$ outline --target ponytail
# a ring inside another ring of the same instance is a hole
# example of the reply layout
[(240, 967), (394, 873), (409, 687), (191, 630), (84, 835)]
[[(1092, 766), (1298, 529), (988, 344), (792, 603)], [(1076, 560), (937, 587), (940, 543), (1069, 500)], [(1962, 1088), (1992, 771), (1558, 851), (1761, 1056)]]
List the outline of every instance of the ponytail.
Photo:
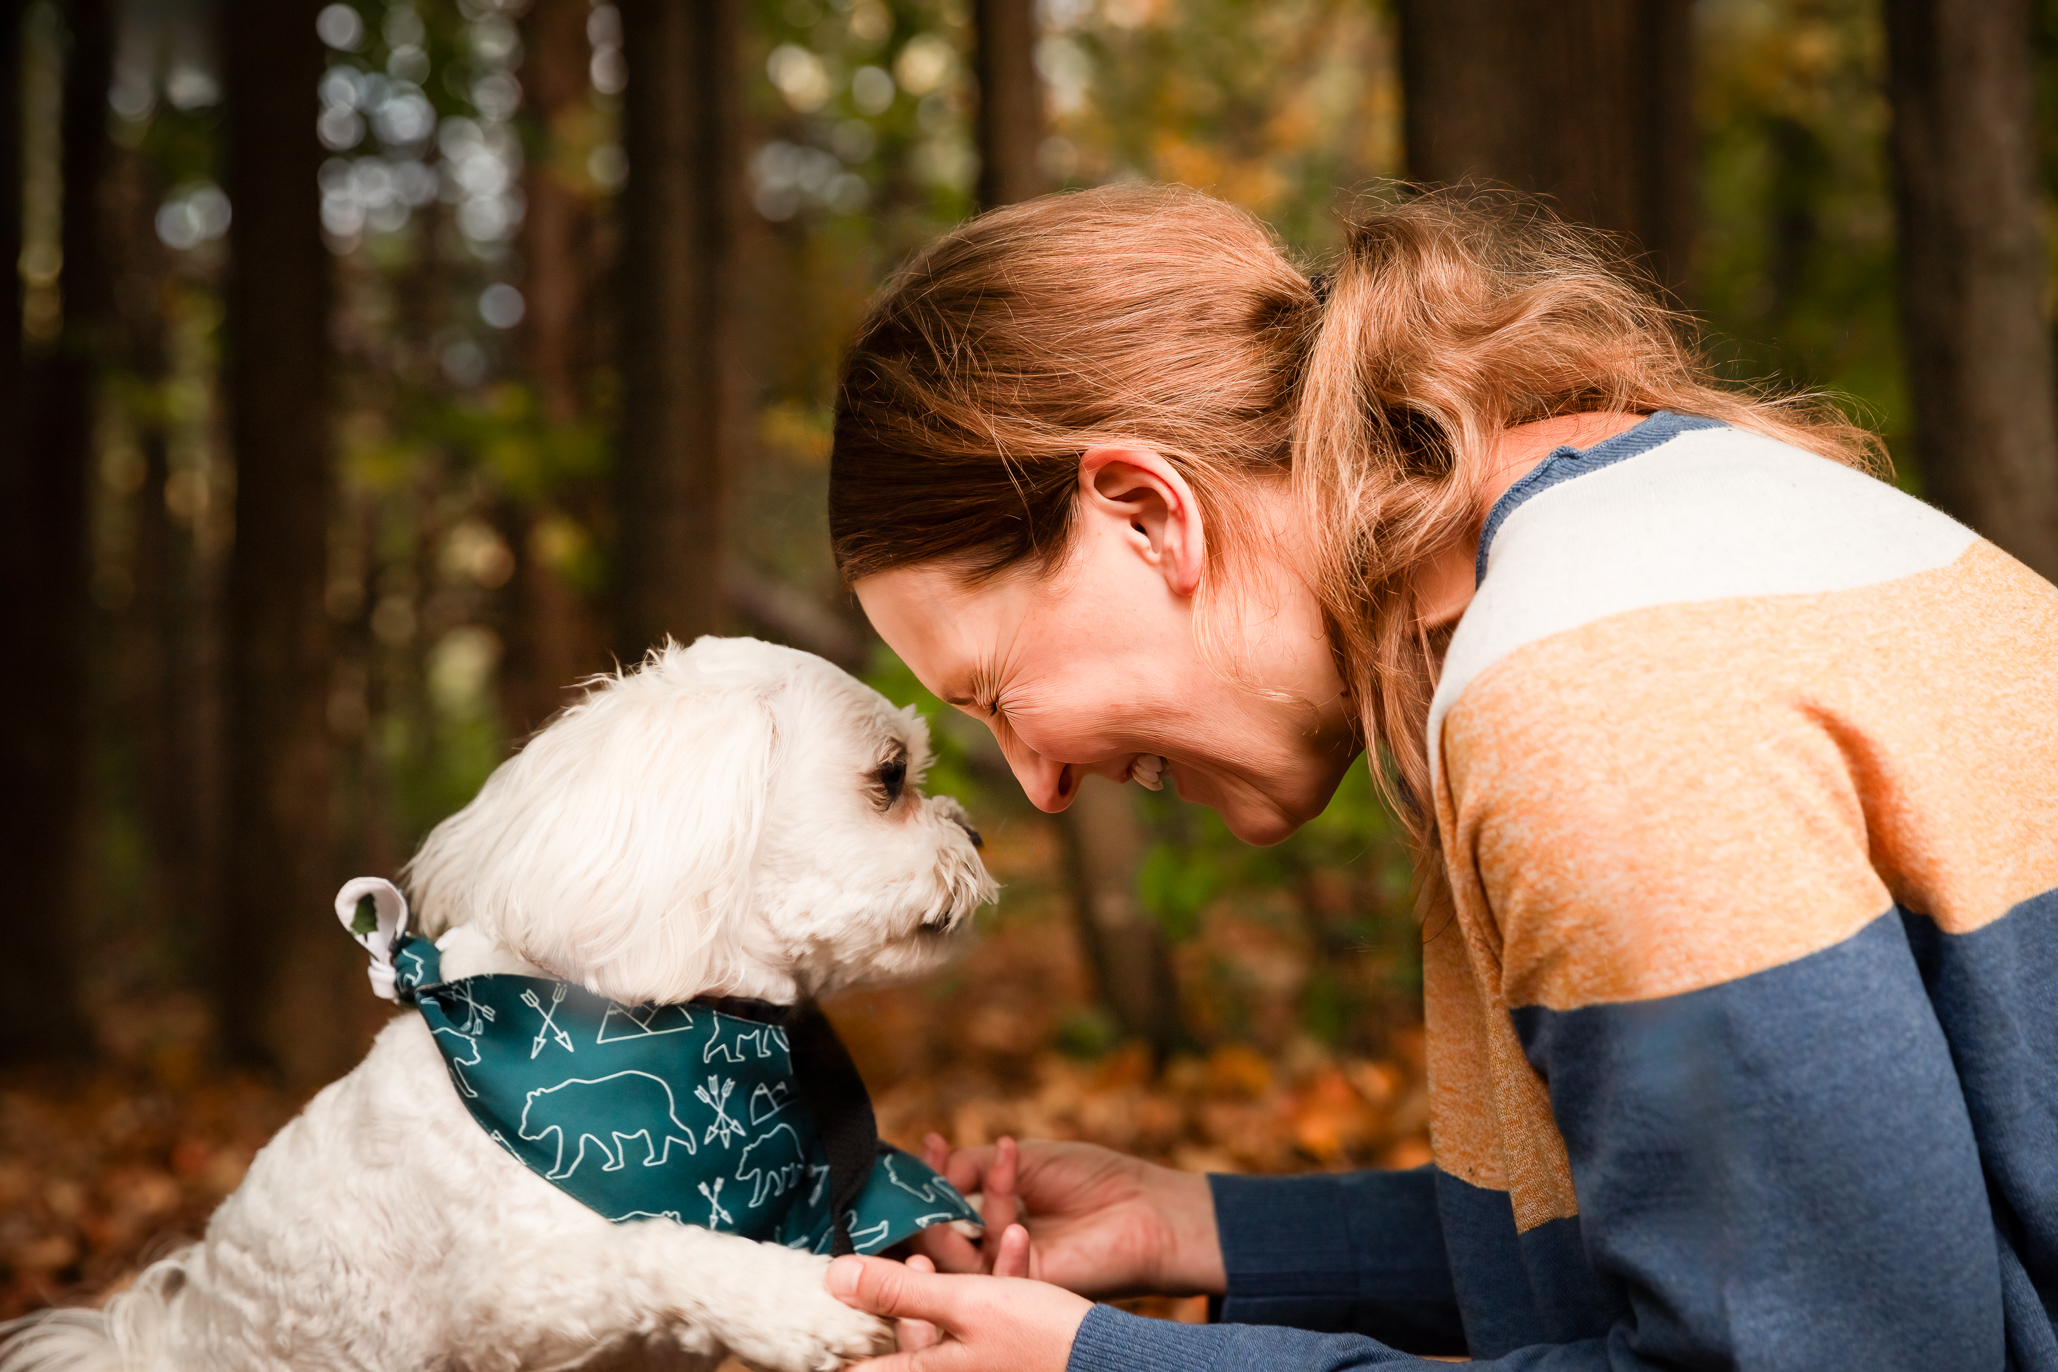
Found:
[(1695, 346), (1689, 318), (1662, 302), (1658, 288), (1610, 239), (1563, 222), (1535, 199), (1464, 188), (1426, 192), (1346, 215), (1344, 256), (1333, 272), (1298, 396), (1293, 432), (1293, 478), (1297, 498), (1319, 540), (1316, 588), (1336, 632), (1347, 682), (1361, 705), (1366, 737), (1383, 745), (1388, 765), (1374, 770), (1427, 868), (1438, 869), (1426, 726), (1443, 644), (1425, 624), (1411, 584), (1430, 559), (1478, 536), (1478, 502), (1489, 459), (1510, 427), (1581, 412), (1673, 410), (1723, 420), (1851, 465), (1870, 468), (1884, 456), (1876, 440), (1816, 397), (1767, 397), (1722, 387)]

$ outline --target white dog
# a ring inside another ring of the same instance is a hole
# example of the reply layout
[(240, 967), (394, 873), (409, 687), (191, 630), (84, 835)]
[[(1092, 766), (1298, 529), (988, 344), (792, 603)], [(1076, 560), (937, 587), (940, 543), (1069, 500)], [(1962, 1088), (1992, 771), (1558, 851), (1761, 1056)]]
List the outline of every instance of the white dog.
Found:
[[(705, 1015), (693, 998), (726, 995), (786, 1006), (854, 984), (917, 976), (940, 965), (952, 935), (994, 892), (958, 803), (916, 790), (929, 756), (925, 724), (817, 657), (751, 640), (708, 639), (655, 651), (638, 671), (605, 679), (494, 773), (473, 803), (435, 828), (409, 866), (408, 881), (446, 983), (481, 974), (552, 979), (609, 1001), (631, 1032), (663, 1033), (650, 1014)], [(0, 1372), (247, 1372), (574, 1367), (636, 1345), (711, 1364), (727, 1352), (775, 1372), (817, 1372), (887, 1347), (887, 1326), (833, 1299), (822, 1286), (828, 1255), (658, 1217), (616, 1223), (522, 1162), (473, 1117), (465, 1056), (439, 1044), (427, 1010), (396, 1018), (357, 1069), (324, 1091), (258, 1155), (244, 1184), (214, 1213), (203, 1240), (152, 1266), (101, 1311), (58, 1311), (20, 1322), (0, 1349)], [(705, 1160), (787, 1103), (777, 1082), (733, 1102), (717, 1070), (708, 1070), (714, 1128), (660, 1121), (657, 1132), (588, 1129), (554, 1166), (609, 1184), (691, 1150)], [(712, 1224), (757, 1193), (823, 1184), (804, 1158), (782, 1157), (703, 1187)], [(555, 1001), (535, 1000), (536, 1056), (564, 1053), (560, 1074), (596, 1051), (553, 1031)], [(739, 1036), (763, 1056), (781, 1030)], [(911, 1197), (936, 1193), (893, 1178)]]

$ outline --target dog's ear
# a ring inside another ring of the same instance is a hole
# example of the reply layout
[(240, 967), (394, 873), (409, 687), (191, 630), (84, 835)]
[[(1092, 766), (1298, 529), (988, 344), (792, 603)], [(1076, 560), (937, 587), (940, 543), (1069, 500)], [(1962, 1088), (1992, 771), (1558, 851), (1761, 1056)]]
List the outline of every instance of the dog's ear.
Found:
[(430, 930), (473, 920), (514, 953), (612, 999), (676, 1001), (722, 988), (737, 966), (738, 934), (750, 906), (752, 869), (777, 762), (778, 732), (770, 683), (703, 672), (688, 652), (668, 647), (633, 674), (607, 680), (494, 774), (471, 805), (436, 828), (409, 867), (410, 882)]

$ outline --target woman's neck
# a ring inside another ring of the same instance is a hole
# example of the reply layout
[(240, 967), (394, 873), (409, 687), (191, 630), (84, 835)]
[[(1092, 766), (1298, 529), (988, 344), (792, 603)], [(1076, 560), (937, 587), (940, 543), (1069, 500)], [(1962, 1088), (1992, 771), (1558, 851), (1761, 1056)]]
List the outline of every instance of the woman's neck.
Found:
[(1511, 488), (1559, 447), (1589, 448), (1635, 426), (1647, 416), (1629, 412), (1589, 412), (1562, 416), (1508, 429), (1485, 461), (1485, 476), (1480, 486), (1467, 536), (1430, 560), (1413, 579), (1413, 588), (1424, 627), (1432, 631), (1453, 627), (1469, 605), (1476, 590), (1476, 566), (1480, 534), (1493, 505)]

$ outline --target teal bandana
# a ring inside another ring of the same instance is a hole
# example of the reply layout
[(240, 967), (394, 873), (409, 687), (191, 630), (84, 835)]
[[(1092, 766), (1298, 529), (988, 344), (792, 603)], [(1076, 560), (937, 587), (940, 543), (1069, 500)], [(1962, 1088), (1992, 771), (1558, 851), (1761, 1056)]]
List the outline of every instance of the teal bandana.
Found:
[[(861, 1083), (820, 1013), (740, 1003), (766, 1018), (747, 1018), (700, 1003), (626, 1006), (554, 979), (494, 974), (442, 981), (434, 944), (405, 934), (404, 904), (395, 921), (376, 931), (351, 926), (374, 954), (374, 986), (389, 966), (393, 997), (415, 1004), (433, 1033), (461, 1099), (481, 1128), (530, 1170), (614, 1222), (660, 1217), (814, 1252), (875, 1253), (931, 1226), (980, 1217), (944, 1179), (906, 1152), (877, 1142)], [(830, 1079), (841, 1069), (857, 1108), (828, 1133), (842, 1161), (835, 1170), (816, 1119), (826, 1088), (795, 1075), (796, 1055), (807, 1069), (826, 1054)], [(796, 1054), (788, 1028), (810, 1039), (809, 1053)], [(832, 1198), (853, 1193), (838, 1225)]]

